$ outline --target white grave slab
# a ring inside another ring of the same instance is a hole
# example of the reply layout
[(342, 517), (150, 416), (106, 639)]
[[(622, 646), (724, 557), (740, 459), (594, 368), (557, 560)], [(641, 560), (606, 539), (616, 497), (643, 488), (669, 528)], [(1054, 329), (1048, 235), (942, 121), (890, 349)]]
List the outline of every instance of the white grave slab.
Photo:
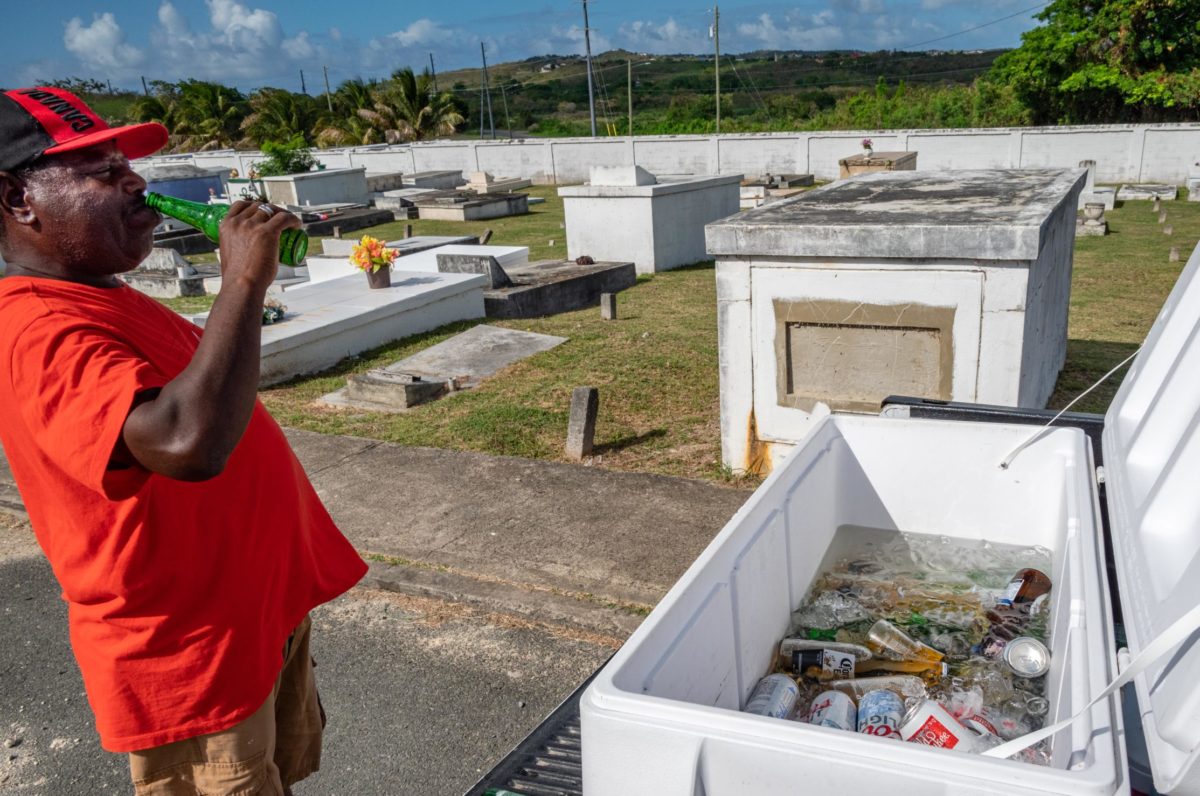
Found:
[(1116, 198), (1122, 201), (1153, 200), (1157, 198), (1162, 201), (1170, 201), (1176, 198), (1177, 186), (1168, 184), (1142, 183), (1144, 184), (1124, 184), (1119, 187)]
[[(741, 175), (666, 178), (647, 184), (655, 178), (639, 167), (594, 168), (592, 185), (560, 187), (557, 191), (564, 201), (568, 259), (589, 256), (598, 261), (634, 262), (639, 274), (662, 271), (708, 259), (704, 241), (704, 224), (739, 213)], [(615, 184), (597, 184), (602, 179)]]
[(891, 394), (1024, 407), (1044, 407), (1064, 362), (1077, 199), (1085, 173), (1075, 170), (883, 172), (850, 179), (728, 218), (707, 227), (708, 250), (716, 259), (723, 462), (732, 469), (765, 472), (832, 411), (877, 412), (882, 399)]
[[(357, 273), (300, 290), (289, 290), (282, 298), (287, 310), (283, 321), (263, 327), (259, 383), (266, 385), (281, 382), (298, 375), (314, 373), (329, 368), (344, 358), (395, 340), (458, 321), (483, 317), (485, 277), (478, 275), (393, 272), (391, 288), (369, 289), (365, 275)], [(203, 314), (194, 320), (201, 325), (207, 316)]]

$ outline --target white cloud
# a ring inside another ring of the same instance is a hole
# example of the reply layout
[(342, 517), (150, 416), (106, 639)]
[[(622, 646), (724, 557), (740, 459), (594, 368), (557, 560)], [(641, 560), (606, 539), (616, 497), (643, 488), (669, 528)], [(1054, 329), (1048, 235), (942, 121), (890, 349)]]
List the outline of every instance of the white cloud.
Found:
[(423, 46), (436, 43), (443, 43), (451, 41), (459, 35), (455, 31), (424, 17), (413, 22), (406, 28), (387, 35), (402, 47), (408, 47)]
[(67, 24), (63, 39), (64, 47), (86, 67), (105, 70), (122, 75), (143, 61), (144, 56), (141, 50), (125, 41), (125, 35), (111, 12), (94, 15), (91, 25), (87, 25), (78, 17), (72, 18)]
[(669, 18), (663, 23), (638, 20), (619, 26), (619, 35), (623, 45), (629, 49), (641, 52), (670, 53), (707, 52), (711, 47), (707, 29), (694, 28), (681, 25), (673, 18)]
[(834, 17), (832, 11), (826, 10), (806, 18), (791, 14), (787, 15), (783, 23), (779, 25), (768, 13), (763, 13), (755, 21), (738, 24), (736, 30), (747, 49), (789, 49), (816, 50), (835, 49), (843, 43), (845, 36), (841, 27), (831, 24)]

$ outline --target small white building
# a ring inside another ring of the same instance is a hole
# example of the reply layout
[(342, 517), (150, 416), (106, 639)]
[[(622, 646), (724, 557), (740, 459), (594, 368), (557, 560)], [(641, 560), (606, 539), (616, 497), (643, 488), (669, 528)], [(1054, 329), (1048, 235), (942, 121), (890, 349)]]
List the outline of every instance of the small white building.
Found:
[(801, 440), (820, 418), (834, 411), (877, 413), (882, 399), (891, 394), (1022, 407), (1045, 407), (1064, 362), (1077, 198), (1086, 176), (1078, 170), (885, 172), (844, 181), (707, 226), (708, 253), (716, 258), (723, 464), (736, 471), (770, 471), (773, 461)]
[(591, 256), (596, 261), (633, 261), (639, 274), (650, 274), (709, 259), (705, 249), (704, 224), (738, 213), (742, 175), (725, 175), (713, 177), (673, 177), (660, 180), (640, 167), (592, 168), (590, 184), (558, 188), (564, 203), (568, 259)]

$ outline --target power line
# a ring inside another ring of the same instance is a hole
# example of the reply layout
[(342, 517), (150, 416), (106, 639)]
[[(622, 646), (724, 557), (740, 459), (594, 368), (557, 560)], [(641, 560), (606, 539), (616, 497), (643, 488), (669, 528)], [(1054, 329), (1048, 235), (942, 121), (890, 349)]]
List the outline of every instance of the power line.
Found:
[(906, 45), (896, 49), (907, 50), (944, 40), (985, 28), (1041, 8), (1047, 5), (1050, 0), (1045, 1), (1000, 18), (995, 19), (967, 29), (924, 41)]

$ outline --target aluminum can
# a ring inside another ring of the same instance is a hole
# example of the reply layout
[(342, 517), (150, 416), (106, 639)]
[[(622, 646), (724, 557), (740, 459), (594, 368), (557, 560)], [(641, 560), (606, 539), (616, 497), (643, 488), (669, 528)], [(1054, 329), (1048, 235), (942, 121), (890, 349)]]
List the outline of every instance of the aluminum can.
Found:
[(856, 718), (857, 712), (854, 702), (851, 698), (841, 691), (828, 690), (820, 694), (813, 700), (809, 713), (808, 722), (813, 725), (830, 727), (851, 732), (855, 731), (857, 724)]
[(971, 752), (976, 748), (975, 734), (959, 722), (942, 706), (934, 700), (925, 700), (908, 715), (900, 728), (900, 735), (903, 740), (915, 743), (958, 751)]
[(900, 740), (899, 726), (903, 721), (905, 712), (903, 702), (895, 692), (885, 688), (879, 688), (863, 695), (859, 701), (857, 718), (858, 732), (878, 737)]
[(776, 673), (762, 678), (752, 692), (743, 712), (776, 718), (786, 718), (792, 712), (799, 694), (799, 688), (794, 680), (786, 674)]
[(1012, 671), (1018, 676), (1028, 678), (1040, 677), (1048, 672), (1051, 658), (1048, 648), (1041, 642), (1031, 636), (1021, 636), (1008, 642), (1003, 651), (1003, 660)]

